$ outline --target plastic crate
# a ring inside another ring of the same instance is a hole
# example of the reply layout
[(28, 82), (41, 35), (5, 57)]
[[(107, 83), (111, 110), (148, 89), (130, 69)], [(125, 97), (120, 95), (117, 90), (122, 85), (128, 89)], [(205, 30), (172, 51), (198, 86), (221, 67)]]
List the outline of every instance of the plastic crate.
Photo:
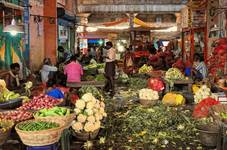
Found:
[(25, 149), (28, 150), (58, 150), (58, 145), (56, 142), (55, 144), (44, 146), (33, 146), (35, 147), (31, 146), (29, 146)]

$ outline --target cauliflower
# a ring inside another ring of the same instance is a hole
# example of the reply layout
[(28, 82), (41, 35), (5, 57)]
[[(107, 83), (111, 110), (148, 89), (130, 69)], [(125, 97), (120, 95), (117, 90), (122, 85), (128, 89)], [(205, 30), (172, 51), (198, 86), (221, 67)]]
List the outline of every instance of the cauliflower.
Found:
[(148, 89), (144, 88), (146, 89), (141, 89), (139, 92), (139, 97), (140, 99), (149, 100), (158, 100), (159, 98), (158, 92), (156, 91), (151, 90), (153, 89)]
[(105, 108), (105, 104), (106, 103), (102, 102), (100, 103), (101, 107)]
[(82, 130), (83, 130), (83, 124), (80, 122), (75, 122), (72, 126), (73, 129), (78, 132)]
[(101, 122), (100, 121), (96, 121), (94, 124), (94, 129), (96, 130), (100, 128), (101, 126)]
[(92, 114), (92, 116), (89, 116), (87, 119), (88, 122), (94, 123), (95, 122), (95, 118)]
[(198, 103), (204, 99), (210, 97), (212, 97), (212, 94), (210, 88), (209, 89), (206, 85), (202, 85), (204, 86), (200, 86), (202, 87), (195, 93), (194, 98), (195, 103)]
[(88, 102), (86, 106), (87, 109), (92, 109), (93, 108), (95, 104), (91, 102)]
[(103, 115), (103, 117), (107, 117), (107, 113), (104, 112)]
[(88, 116), (93, 115), (93, 110), (91, 109), (86, 109), (85, 112), (86, 112)]
[(78, 108), (75, 108), (74, 111), (76, 114), (82, 113), (80, 112), (82, 111)]
[(76, 104), (76, 108), (81, 109), (81, 110), (85, 108), (85, 102), (82, 100), (77, 100)]
[(85, 102), (88, 102), (93, 100), (94, 99), (94, 95), (93, 97), (92, 93), (87, 93), (83, 95), (82, 98)]
[(102, 114), (105, 112), (104, 108), (100, 108), (99, 112)]
[(87, 118), (88, 117), (82, 114), (79, 114), (77, 118), (78, 121), (82, 123), (84, 123), (86, 120)]
[(94, 124), (90, 122), (86, 122), (88, 123), (85, 123), (84, 128), (85, 131), (87, 132), (91, 132), (95, 131)]

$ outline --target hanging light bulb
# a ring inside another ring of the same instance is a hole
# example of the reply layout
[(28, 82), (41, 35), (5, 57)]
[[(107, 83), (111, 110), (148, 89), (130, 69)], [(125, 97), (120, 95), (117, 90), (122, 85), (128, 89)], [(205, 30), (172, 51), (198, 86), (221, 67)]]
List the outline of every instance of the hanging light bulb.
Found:
[(24, 33), (23, 29), (21, 29), (23, 28), (17, 25), (16, 26), (16, 22), (14, 18), (13, 17), (11, 24), (6, 26), (5, 28), (4, 26), (3, 32), (9, 32), (12, 36), (16, 36), (18, 33)]

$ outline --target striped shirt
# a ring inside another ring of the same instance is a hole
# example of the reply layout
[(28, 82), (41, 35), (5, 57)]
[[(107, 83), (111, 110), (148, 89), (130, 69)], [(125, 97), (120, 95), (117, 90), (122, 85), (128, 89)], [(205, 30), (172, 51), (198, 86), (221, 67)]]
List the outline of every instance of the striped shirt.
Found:
[(208, 70), (204, 62), (200, 62), (195, 68), (199, 73), (201, 73), (203, 78), (206, 78), (208, 75)]

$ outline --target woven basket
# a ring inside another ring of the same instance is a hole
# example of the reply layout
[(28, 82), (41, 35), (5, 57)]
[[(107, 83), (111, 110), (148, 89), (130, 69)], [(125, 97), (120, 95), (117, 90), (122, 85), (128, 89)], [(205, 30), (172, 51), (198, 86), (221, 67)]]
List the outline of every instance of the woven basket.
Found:
[[(60, 126), (56, 128), (46, 130), (36, 131), (23, 131), (19, 129), (18, 130), (18, 125), (20, 125), (22, 123), (29, 122), (33, 122), (37, 120), (27, 120), (29, 121), (22, 122), (16, 125), (15, 127), (16, 131), (19, 136), (21, 140), (25, 145), (32, 146), (44, 146), (53, 144), (59, 141), (59, 140), (64, 129), (64, 122), (60, 121), (54, 121), (54, 122), (59, 124)], [(50, 120), (49, 122), (51, 122)]]
[(209, 112), (210, 114), (216, 121), (221, 122), (227, 123), (227, 119), (222, 118), (220, 115), (220, 113), (227, 113), (227, 104), (217, 104), (219, 105), (215, 105), (211, 107)]
[(148, 100), (140, 99), (139, 101), (141, 105), (143, 105), (145, 107), (153, 106), (153, 105), (157, 104), (158, 100)]
[(73, 136), (75, 136), (78, 140), (82, 141), (93, 140), (97, 137), (100, 129), (98, 129), (93, 132), (82, 132), (78, 133), (80, 132), (75, 132), (75, 130), (73, 130)]
[(34, 115), (34, 117), (36, 120), (49, 121), (55, 122), (56, 121), (60, 121), (64, 122), (64, 124), (65, 128), (69, 128), (71, 125), (72, 121), (76, 118), (76, 114), (74, 113), (72, 113), (66, 116), (54, 116), (42, 117), (38, 117)]
[(2, 125), (2, 127), (5, 127), (3, 128), (7, 130), (1, 130), (0, 128), (0, 145), (3, 145), (9, 136), (12, 128), (14, 124), (13, 121), (5, 120), (0, 120)]

